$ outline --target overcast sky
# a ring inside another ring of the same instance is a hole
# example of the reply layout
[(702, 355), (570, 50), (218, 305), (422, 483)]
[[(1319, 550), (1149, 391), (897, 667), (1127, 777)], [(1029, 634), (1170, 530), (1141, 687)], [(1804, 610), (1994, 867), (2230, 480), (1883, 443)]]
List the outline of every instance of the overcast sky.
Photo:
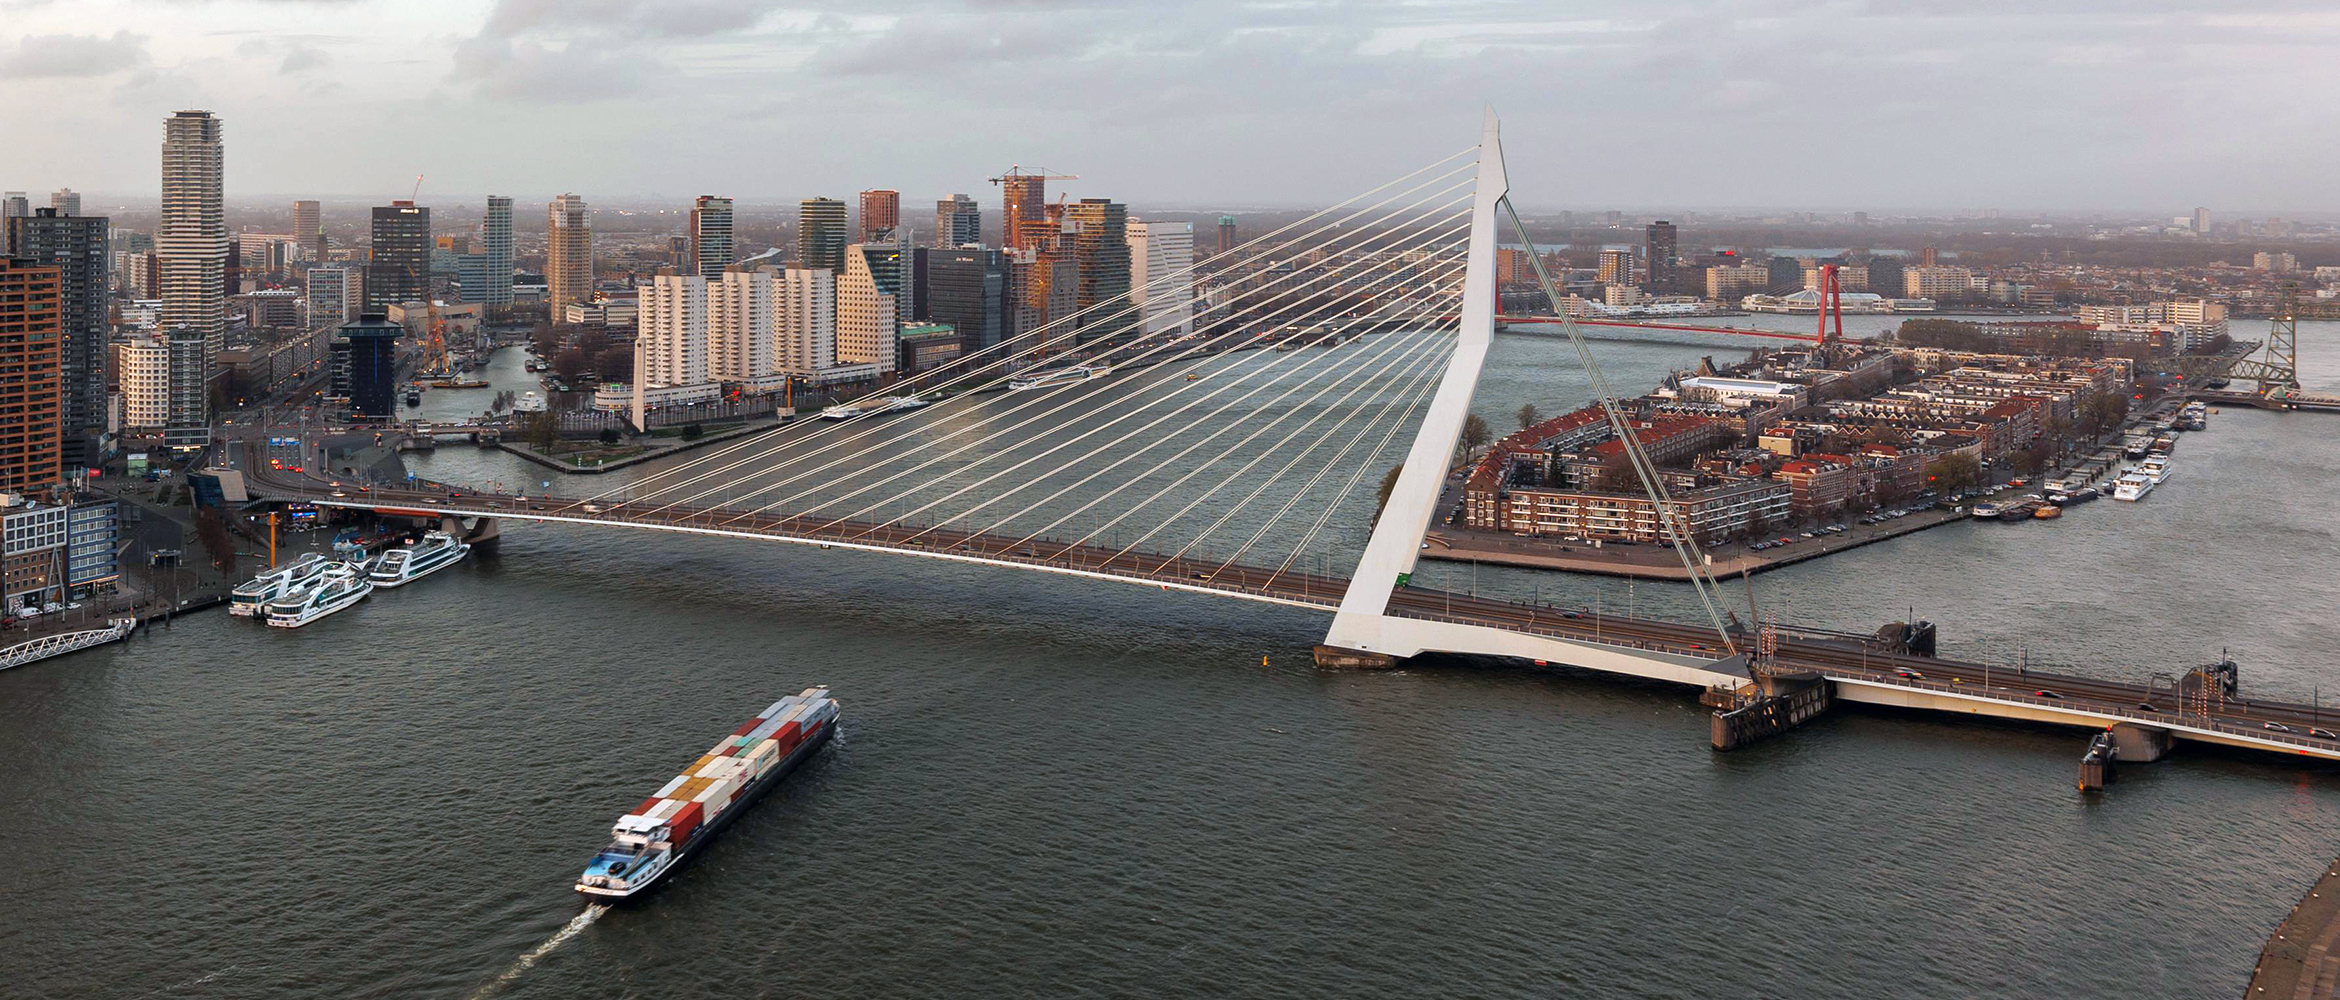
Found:
[(1408, 0), (1401, 2), (1074, 0), (798, 0), (0, 0), (0, 188), (152, 196), (163, 117), (180, 108), (210, 108), (227, 122), (229, 195), (398, 197), (426, 173), (424, 200), (497, 191), (534, 203), (566, 189), (594, 198), (712, 193), (762, 201), (890, 186), (917, 200), (961, 190), (993, 203), (988, 177), (1015, 162), (1083, 176), (1065, 188), (1146, 205), (1324, 204), (1473, 143), (1482, 103), (1502, 114), (1515, 199), (1525, 206), (1669, 210), (1747, 206), (1824, 209), (2331, 210), (2340, 118), (2340, 7), (2264, 0), (1964, 0), (1926, 3), (1685, 0)]

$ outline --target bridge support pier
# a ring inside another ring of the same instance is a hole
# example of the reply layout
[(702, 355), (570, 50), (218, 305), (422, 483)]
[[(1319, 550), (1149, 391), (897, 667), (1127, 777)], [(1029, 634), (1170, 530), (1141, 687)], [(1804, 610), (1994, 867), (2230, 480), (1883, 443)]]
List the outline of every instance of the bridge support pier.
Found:
[(479, 549), (493, 548), (500, 538), (500, 522), (493, 518), (477, 518), (467, 527), (460, 518), (451, 515), (442, 518), (440, 528), (448, 534)]
[(1760, 678), (1753, 696), (1738, 707), (1714, 711), (1711, 722), (1711, 746), (1718, 751), (1728, 751), (1756, 743), (1792, 729), (1819, 715), (1834, 704), (1833, 685), (1816, 673), (1800, 672), (1787, 674), (1769, 673)]
[(2108, 731), (2099, 731), (2091, 740), (2079, 763), (2078, 788), (2082, 791), (2100, 791), (2114, 778), (2117, 758), (2114, 735)]
[(2173, 744), (2173, 735), (2169, 730), (2130, 723), (2118, 723), (2109, 730), (2116, 759), (2121, 762), (2155, 762), (2166, 756)]
[(1401, 658), (1388, 654), (1357, 650), (1322, 644), (1318, 644), (1313, 649), (1316, 665), (1322, 669), (1390, 669), (1402, 662)]

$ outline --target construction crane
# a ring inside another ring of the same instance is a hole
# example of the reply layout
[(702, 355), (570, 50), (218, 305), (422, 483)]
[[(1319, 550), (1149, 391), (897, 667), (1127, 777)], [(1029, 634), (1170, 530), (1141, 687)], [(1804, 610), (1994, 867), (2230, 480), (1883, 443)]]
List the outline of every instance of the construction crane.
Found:
[(1013, 179), (1035, 179), (1043, 182), (1055, 180), (1071, 180), (1080, 179), (1079, 175), (1059, 174), (1049, 173), (1046, 167), (1039, 168), (1037, 172), (1027, 172), (1022, 170), (1019, 164), (1013, 164), (1001, 175), (988, 178), (991, 183), (1001, 185)]
[(1047, 181), (1079, 179), (1079, 175), (1049, 173), (1044, 167), (1034, 172), (1024, 171), (1019, 164), (1013, 164), (1001, 175), (988, 178), (990, 182), (1003, 188), (1004, 210), (1002, 221), (1003, 243), (1012, 249), (1024, 246), (1017, 232), (1026, 221), (1019, 206), (1019, 195), (1029, 198), (1032, 205), (1039, 211), (1045, 212), (1045, 187)]

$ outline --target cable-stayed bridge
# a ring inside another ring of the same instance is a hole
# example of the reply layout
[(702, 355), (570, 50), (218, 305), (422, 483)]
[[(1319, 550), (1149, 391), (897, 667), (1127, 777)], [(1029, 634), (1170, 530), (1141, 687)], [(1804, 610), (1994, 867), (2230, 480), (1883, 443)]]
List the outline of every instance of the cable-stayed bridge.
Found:
[[(584, 496), (480, 493), (461, 489), (342, 489), (246, 461), (255, 489), (274, 497), (430, 519), (475, 532), (532, 521), (693, 534), (912, 556), (1312, 609), (1332, 614), (1318, 660), (1329, 666), (1382, 666), (1428, 652), (1511, 657), (1696, 686), (1718, 705), (1715, 744), (1728, 747), (1790, 726), (1837, 699), (2125, 730), (2164, 747), (2171, 736), (2340, 759), (2340, 737), (2318, 737), (2313, 707), (2236, 703), (2215, 674), (2197, 671), (2167, 690), (2032, 672), (2013, 688), (2004, 669), (1881, 652), (1837, 637), (1749, 628), (1730, 618), (1703, 560), (1580, 336), (1570, 337), (1690, 576), (1706, 621), (1685, 625), (1430, 590), (1411, 579), (1426, 530), (1456, 483), (1457, 449), (1495, 325), (1494, 251), (1500, 233), (1529, 242), (1510, 206), (1497, 124), (1490, 114), (1478, 143), (1217, 256), (1214, 297), (1199, 304), (1193, 330), (1153, 330), (1135, 297), (1104, 301), (895, 383), (883, 398), (730, 442), (615, 488)], [(1170, 273), (1149, 294), (1192, 278)]]

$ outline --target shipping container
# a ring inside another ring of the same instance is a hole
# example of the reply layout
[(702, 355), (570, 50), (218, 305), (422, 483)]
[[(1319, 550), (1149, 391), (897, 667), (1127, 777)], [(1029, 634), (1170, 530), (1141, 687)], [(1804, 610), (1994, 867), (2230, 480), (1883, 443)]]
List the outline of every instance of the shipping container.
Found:
[(646, 815), (663, 800), (657, 795), (646, 799), (629, 814), (636, 815)]
[(671, 798), (676, 797), (672, 793), (685, 783), (687, 776), (677, 776), (659, 789), (652, 798)]
[(699, 793), (713, 783), (711, 779), (700, 777), (694, 777), (683, 781), (680, 786), (665, 797), (681, 801), (690, 801), (695, 799)]
[(736, 729), (732, 735), (737, 736), (743, 736), (750, 732), (763, 722), (762, 718), (757, 718), (749, 720)]
[(737, 780), (727, 778), (713, 783), (693, 797), (694, 801), (702, 802), (715, 801), (728, 802), (739, 786)]
[(703, 806), (694, 802), (681, 807), (669, 821), (670, 837), (672, 841), (679, 844), (687, 840), (703, 821), (704, 817)]
[(661, 801), (647, 813), (648, 817), (655, 821), (664, 822), (670, 819), (685, 803), (669, 799)]

